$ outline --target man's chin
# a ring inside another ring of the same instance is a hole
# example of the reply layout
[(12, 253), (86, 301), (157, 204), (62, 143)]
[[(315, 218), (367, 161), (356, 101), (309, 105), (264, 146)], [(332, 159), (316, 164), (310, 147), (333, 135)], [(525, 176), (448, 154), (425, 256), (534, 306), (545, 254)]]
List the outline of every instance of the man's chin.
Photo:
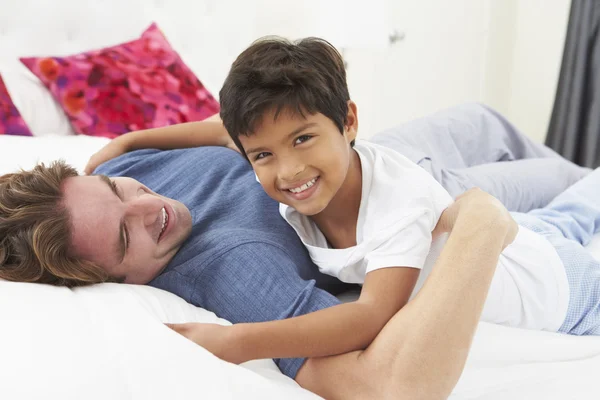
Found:
[(165, 261), (164, 265), (156, 269), (156, 270), (153, 274), (144, 276), (135, 276), (130, 278), (128, 277), (123, 280), (122, 283), (136, 285), (146, 285), (148, 284), (162, 273), (166, 268), (169, 262), (173, 257), (176, 252), (171, 256), (169, 257), (167, 261)]

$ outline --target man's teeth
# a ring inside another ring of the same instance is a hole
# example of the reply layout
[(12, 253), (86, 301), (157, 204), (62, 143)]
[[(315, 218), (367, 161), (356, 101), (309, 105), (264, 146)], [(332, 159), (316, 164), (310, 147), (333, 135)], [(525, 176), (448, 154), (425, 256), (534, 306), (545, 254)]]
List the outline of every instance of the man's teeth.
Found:
[(296, 194), (304, 191), (313, 186), (317, 179), (318, 178), (313, 178), (313, 179), (304, 184), (299, 187), (291, 189), (289, 189), (289, 191)]
[(163, 218), (161, 230), (160, 234), (162, 234), (164, 231), (167, 225), (168, 219), (168, 215), (164, 207), (163, 206), (162, 211), (161, 209)]

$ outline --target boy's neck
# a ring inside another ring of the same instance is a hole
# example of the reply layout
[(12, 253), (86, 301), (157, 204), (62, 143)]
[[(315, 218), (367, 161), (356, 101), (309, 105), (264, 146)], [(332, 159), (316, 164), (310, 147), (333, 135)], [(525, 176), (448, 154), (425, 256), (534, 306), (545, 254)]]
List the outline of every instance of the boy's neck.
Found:
[(311, 217), (325, 236), (330, 244), (334, 248), (346, 248), (356, 245), (356, 229), (362, 194), (362, 168), (359, 155), (356, 151), (352, 149), (350, 164), (346, 178), (340, 189), (325, 209), (320, 213)]

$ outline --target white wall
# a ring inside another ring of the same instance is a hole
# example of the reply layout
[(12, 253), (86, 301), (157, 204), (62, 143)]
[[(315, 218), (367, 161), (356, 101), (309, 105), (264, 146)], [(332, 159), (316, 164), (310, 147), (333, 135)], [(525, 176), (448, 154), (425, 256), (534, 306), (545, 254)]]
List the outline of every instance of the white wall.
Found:
[[(46, 0), (0, 0), (7, 4), (17, 4), (10, 13), (0, 13), (0, 70), (7, 65), (22, 67), (16, 57), (46, 54), (61, 55), (107, 46), (133, 39), (152, 21), (157, 21), (173, 45), (212, 92), (217, 94), (236, 55), (258, 37), (265, 34), (278, 34), (294, 38), (312, 35), (324, 35), (338, 45), (342, 43), (349, 63), (348, 80), (352, 98), (359, 104), (360, 136), (367, 137), (383, 129), (461, 102), (480, 101), (496, 107), (527, 134), (539, 141), (544, 139), (554, 98), (569, 10), (570, 0), (236, 0), (157, 0), (149, 3), (142, 0), (103, 0), (90, 10), (90, 2), (80, 3)], [(391, 46), (386, 37), (395, 30), (406, 37)], [(376, 48), (357, 47), (357, 38), (372, 41)], [(58, 6), (62, 18), (47, 18), (48, 13), (55, 13)]]
[(542, 142), (545, 138), (553, 105), (560, 69), (570, 7), (570, 0), (528, 0), (518, 2), (516, 26), (516, 37), (510, 83), (510, 94), (507, 114), (516, 125), (533, 138)]
[[(379, 35), (386, 36), (395, 30), (406, 35), (403, 41), (378, 49), (346, 48), (344, 54), (349, 64), (348, 81), (352, 97), (358, 104), (362, 137), (367, 137), (383, 129), (461, 102), (478, 101), (486, 103), (497, 109), (525, 133), (537, 141), (544, 141), (551, 111), (559, 72), (570, 5), (570, 0), (391, 0), (372, 0), (368, 3), (375, 11), (367, 12), (364, 3), (342, 2), (338, 0), (323, 0), (361, 10), (362, 19), (347, 18), (348, 13), (331, 13), (318, 19), (314, 14), (335, 10), (335, 6), (323, 8), (317, 0), (300, 2), (288, 0), (257, 0), (258, 9), (271, 11), (256, 13), (256, 36), (268, 33), (294, 37), (325, 34), (328, 39), (338, 39), (348, 25), (368, 35)], [(379, 12), (383, 6), (386, 14)]]
[(544, 141), (552, 109), (560, 68), (571, 0), (492, 0), (490, 6), (489, 24), (490, 32), (486, 60), (485, 96), (484, 101), (497, 109), (509, 118), (516, 126), (533, 139), (540, 142)]

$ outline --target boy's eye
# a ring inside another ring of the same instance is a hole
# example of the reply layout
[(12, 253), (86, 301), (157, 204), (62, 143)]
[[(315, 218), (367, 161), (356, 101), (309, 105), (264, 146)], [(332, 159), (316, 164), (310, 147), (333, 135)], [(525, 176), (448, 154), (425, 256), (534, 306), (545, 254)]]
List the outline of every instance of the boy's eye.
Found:
[(254, 158), (255, 161), (257, 161), (261, 159), (265, 158), (271, 154), (267, 152), (260, 152), (262, 153), (258, 153)]
[(295, 140), (294, 144), (296, 145), (300, 144), (309, 140), (312, 136), (308, 135), (302, 135), (298, 137)]

